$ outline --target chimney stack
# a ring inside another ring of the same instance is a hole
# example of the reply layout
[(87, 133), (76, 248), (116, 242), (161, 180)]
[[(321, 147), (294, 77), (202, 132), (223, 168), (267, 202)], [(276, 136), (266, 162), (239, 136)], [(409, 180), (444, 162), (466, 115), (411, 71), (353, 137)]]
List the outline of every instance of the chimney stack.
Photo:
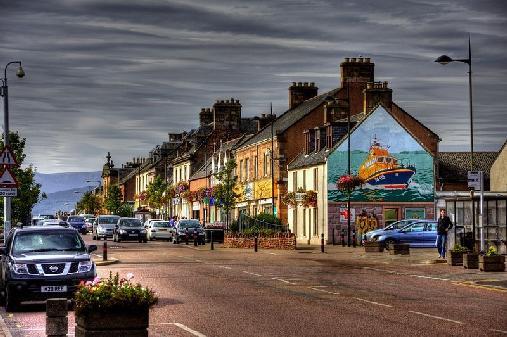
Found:
[(289, 109), (292, 109), (299, 105), (305, 101), (314, 97), (318, 95), (318, 87), (316, 87), (314, 82), (292, 82), (292, 84), (289, 88)]

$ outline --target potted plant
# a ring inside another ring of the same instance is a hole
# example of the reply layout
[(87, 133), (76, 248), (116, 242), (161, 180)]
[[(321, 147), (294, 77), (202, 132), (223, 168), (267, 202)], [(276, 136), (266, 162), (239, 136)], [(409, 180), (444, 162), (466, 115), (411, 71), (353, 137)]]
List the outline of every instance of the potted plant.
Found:
[(294, 192), (287, 192), (282, 198), (282, 202), (291, 208), (296, 206), (297, 202), (296, 201), (296, 193)]
[(362, 185), (363, 184), (363, 180), (358, 176), (350, 175), (343, 175), (338, 179), (337, 184), (336, 183), (338, 189), (345, 192), (349, 192), (357, 187)]
[(479, 255), (479, 270), (487, 272), (501, 272), (505, 271), (505, 256), (497, 254), (497, 250), (494, 246), (490, 246), (486, 254)]
[(132, 282), (133, 274), (129, 273), (126, 278), (120, 278), (118, 274), (114, 275), (110, 273), (109, 278), (102, 280), (97, 278), (92, 282), (81, 283), (75, 295), (75, 310), (76, 324), (75, 337), (113, 337), (117, 336), (142, 337), (148, 336), (147, 330), (149, 323), (149, 309), (157, 303), (158, 299), (152, 290)]
[(449, 250), (449, 255), (448, 253), (449, 258), (447, 261), (449, 265), (456, 266), (462, 266), (463, 264), (463, 259), (464, 253), (465, 253), (469, 252), (467, 248), (461, 246), (460, 244), (456, 243), (453, 248)]
[(469, 251), (463, 253), (463, 267), (469, 269), (478, 269), (478, 257), (479, 257), (478, 253)]
[(316, 207), (317, 201), (317, 192), (312, 190), (307, 190), (303, 196), (302, 201), (302, 205), (305, 207)]
[(377, 241), (365, 241), (364, 244), (365, 252), (383, 252), (384, 250), (384, 245), (380, 243)]

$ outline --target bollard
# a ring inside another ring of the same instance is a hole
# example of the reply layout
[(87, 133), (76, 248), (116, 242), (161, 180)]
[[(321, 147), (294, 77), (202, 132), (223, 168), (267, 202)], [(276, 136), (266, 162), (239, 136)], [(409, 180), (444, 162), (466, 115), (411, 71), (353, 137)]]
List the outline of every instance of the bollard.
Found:
[(103, 261), (107, 261), (108, 257), (107, 245), (107, 241), (106, 240), (103, 244)]
[(254, 252), (257, 252), (258, 250), (258, 238), (257, 234), (254, 238)]
[(197, 232), (195, 229), (193, 233), (194, 242), (194, 246), (197, 246)]
[(335, 229), (333, 226), (332, 231), (332, 244), (334, 247), (335, 243)]
[(51, 337), (66, 337), (68, 332), (68, 317), (67, 298), (53, 298), (46, 301), (46, 336)]
[(321, 237), (321, 253), (324, 253), (324, 235), (322, 232)]
[(213, 230), (210, 230), (210, 250), (214, 250), (213, 235)]
[(352, 234), (352, 240), (353, 246), (355, 249), (356, 245), (356, 233), (354, 228)]
[(343, 230), (342, 228), (340, 237), (341, 241), (342, 247), (345, 247), (345, 239), (344, 241), (345, 236), (344, 229)]

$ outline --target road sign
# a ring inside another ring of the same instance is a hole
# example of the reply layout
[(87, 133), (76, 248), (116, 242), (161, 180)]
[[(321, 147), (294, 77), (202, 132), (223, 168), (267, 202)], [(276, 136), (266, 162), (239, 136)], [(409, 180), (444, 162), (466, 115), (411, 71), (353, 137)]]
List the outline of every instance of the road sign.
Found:
[(482, 171), (468, 171), (468, 186), (469, 188), (473, 188), (475, 190), (480, 190), (481, 188), (481, 181)]
[[(345, 207), (341, 207), (340, 210), (340, 222), (347, 222), (349, 214), (348, 213), (348, 209)], [(356, 209), (352, 208), (350, 210), (350, 216), (351, 222), (355, 222), (355, 210)]]
[(0, 188), (0, 197), (13, 197), (17, 196), (17, 188)]
[(0, 165), (17, 166), (18, 164), (14, 155), (10, 149), (9, 147), (5, 147), (1, 153), (0, 154)]
[(1, 173), (0, 178), (0, 188), (16, 188), (18, 187), (18, 183), (15, 177), (12, 173), (8, 167)]

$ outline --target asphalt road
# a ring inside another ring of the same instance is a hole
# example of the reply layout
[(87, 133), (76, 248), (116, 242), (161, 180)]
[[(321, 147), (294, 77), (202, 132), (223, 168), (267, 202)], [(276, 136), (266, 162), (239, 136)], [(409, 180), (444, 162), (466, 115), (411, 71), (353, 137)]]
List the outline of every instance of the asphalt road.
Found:
[[(151, 242), (144, 244), (125, 242), (118, 244), (109, 241), (109, 255), (119, 258), (121, 263), (99, 268), (99, 276), (107, 276), (111, 270), (123, 276), (130, 272), (134, 273), (135, 280), (154, 289), (160, 298), (159, 303), (150, 314), (150, 336), (336, 336), (507, 336), (507, 292), (464, 286), (453, 282), (454, 274), (459, 272), (446, 265), (417, 266), (398, 264), (390, 266), (309, 251), (286, 252), (280, 251), (253, 251), (220, 249), (209, 251), (209, 246), (199, 248), (162, 242)], [(44, 305), (28, 305), (21, 312), (11, 313), (0, 312), (11, 331), (13, 337), (26, 336), (44, 336)], [(72, 311), (69, 315), (72, 326), (73, 318)]]

